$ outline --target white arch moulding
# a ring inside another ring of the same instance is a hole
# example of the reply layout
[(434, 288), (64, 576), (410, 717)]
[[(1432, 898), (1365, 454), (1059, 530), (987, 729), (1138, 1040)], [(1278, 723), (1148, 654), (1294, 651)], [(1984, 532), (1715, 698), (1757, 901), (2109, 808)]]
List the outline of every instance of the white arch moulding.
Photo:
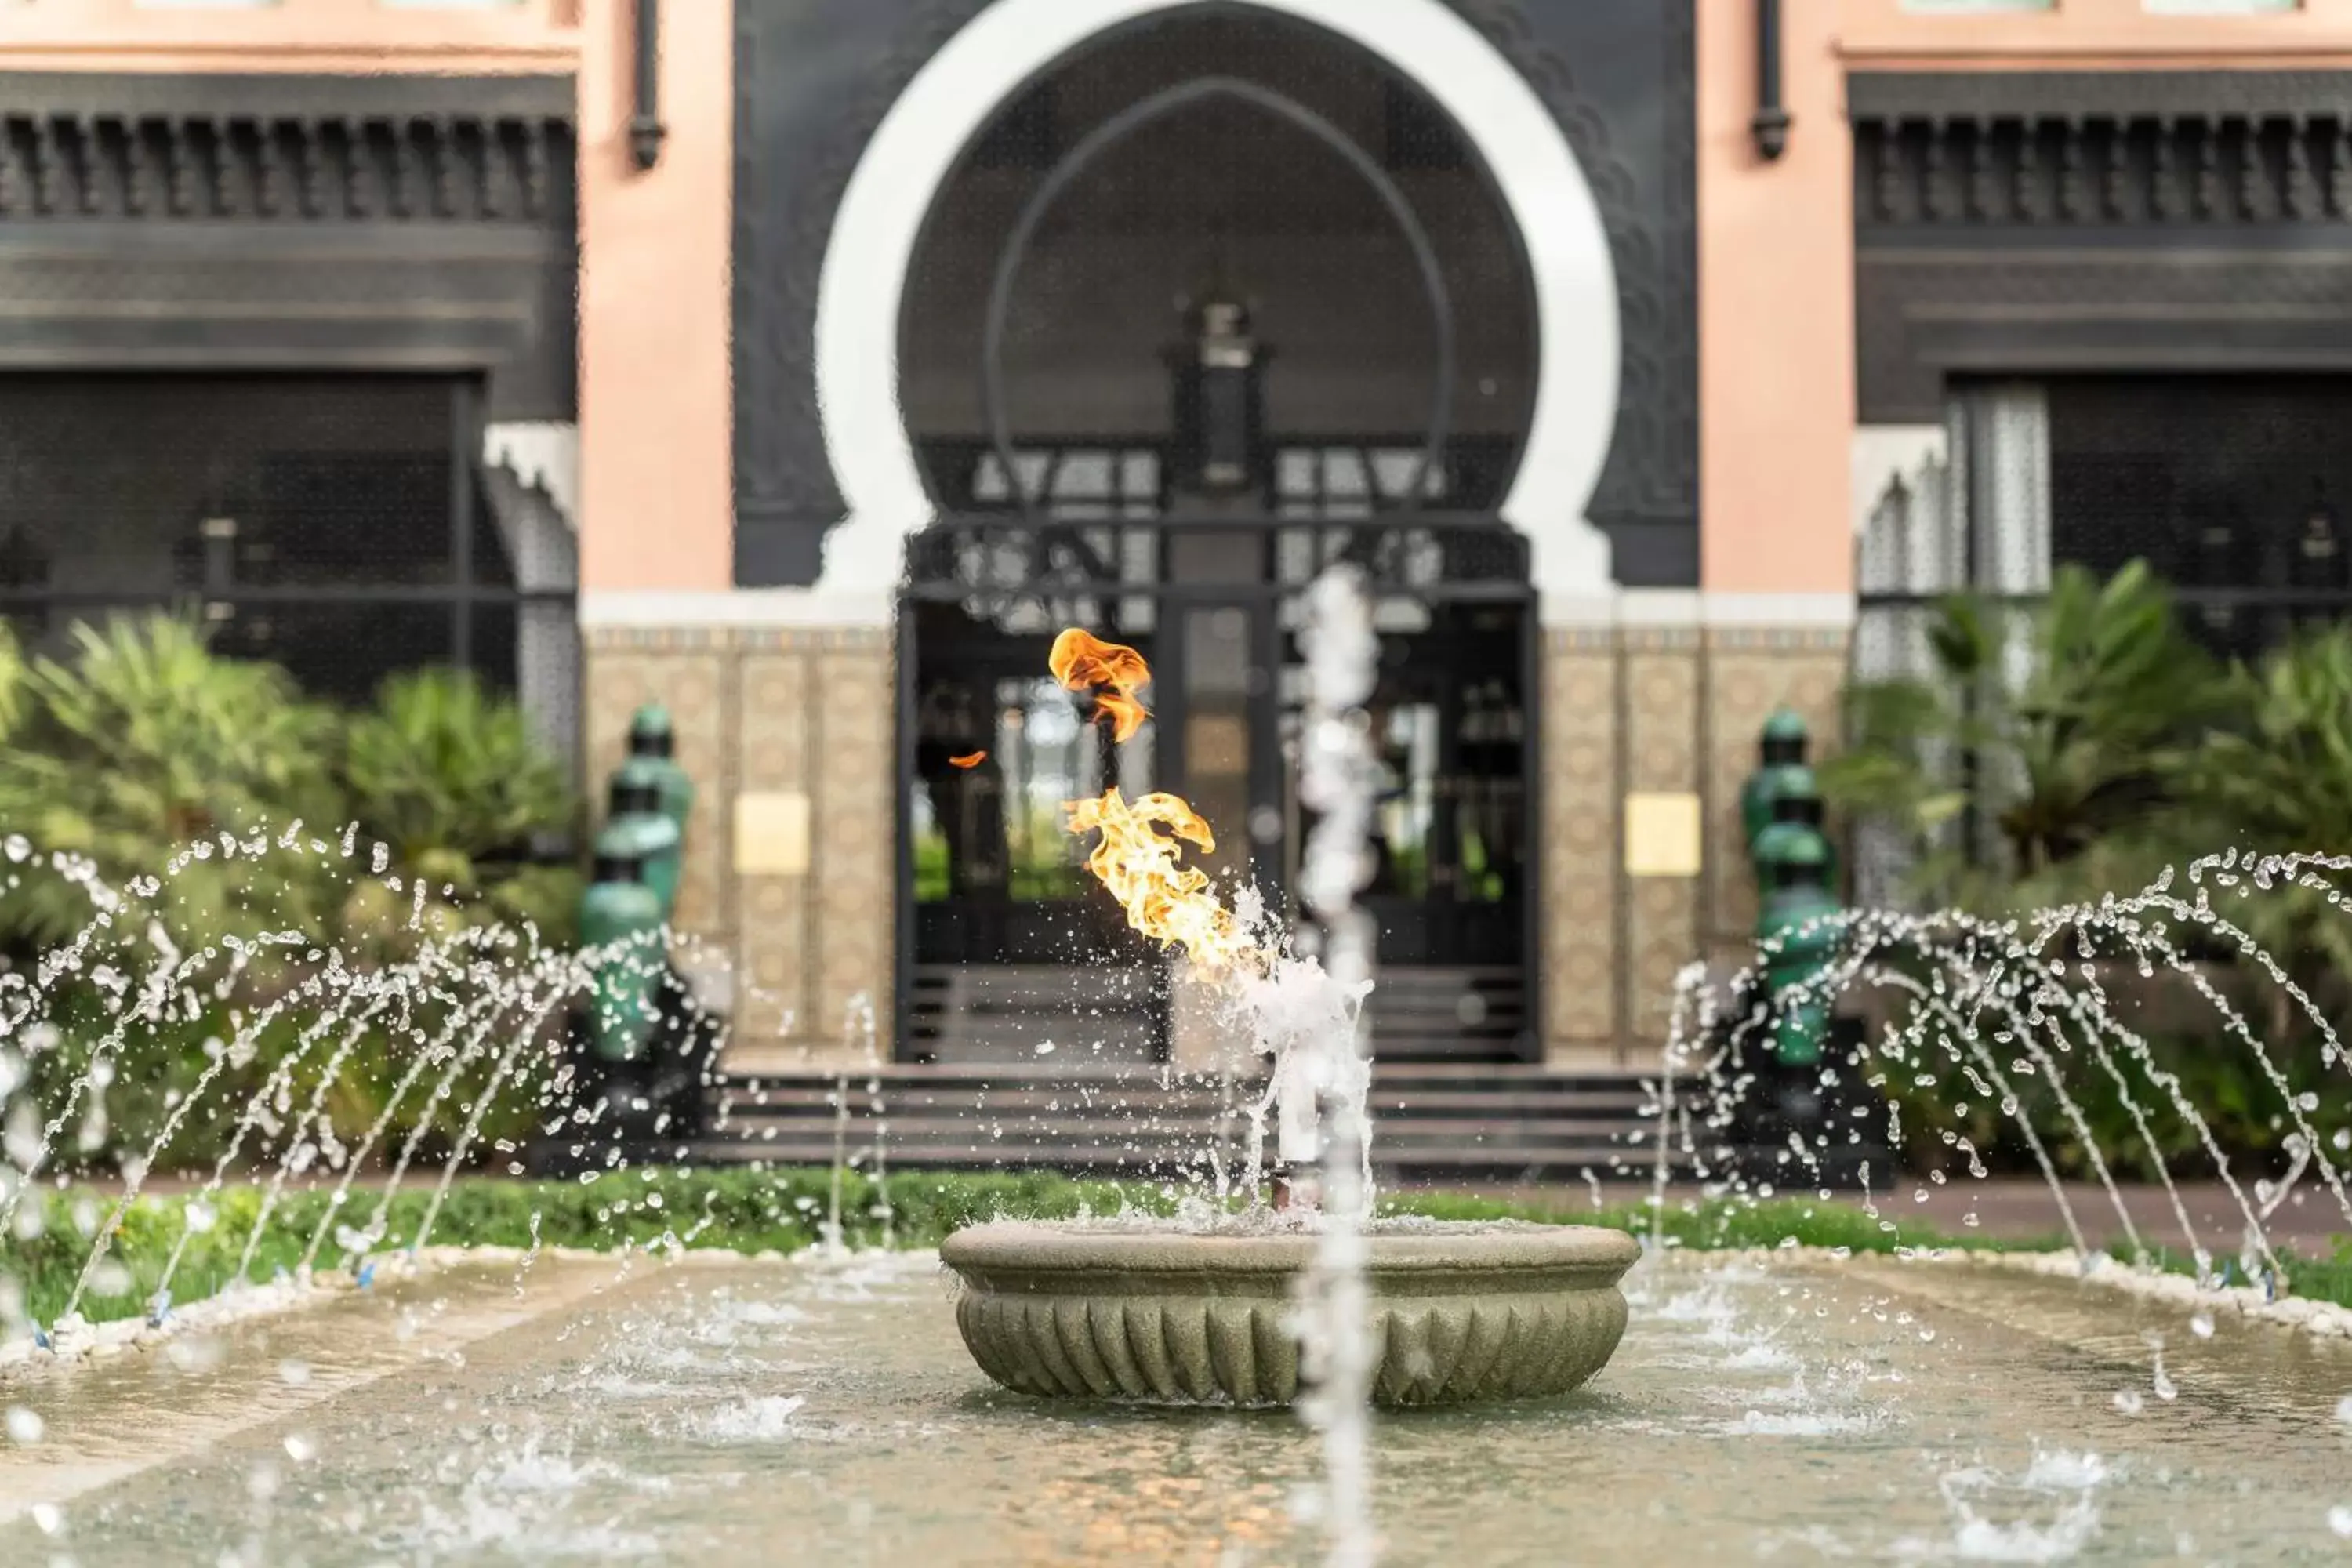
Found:
[[(827, 536), (818, 595), (834, 602), (887, 605), (902, 569), (904, 539), (934, 517), (897, 395), (901, 294), (926, 214), (961, 151), (1013, 91), (1094, 36), (1142, 16), (1178, 12), (1208, 0), (995, 0), (925, 64), (886, 115), (853, 173), (835, 220), (821, 273), (814, 340), (819, 416), (846, 516)], [(1533, 90), (1509, 62), (1441, 0), (1250, 0), (1358, 43), (1430, 94), (1457, 122), (1486, 163), (1521, 236), (1532, 276), (1538, 333), (1538, 381), (1523, 459), (1500, 511), (1531, 541), (1534, 584), (1547, 606), (1611, 596), (1609, 543), (1585, 513), (1613, 433), (1619, 388), (1620, 324), (1612, 263), (1599, 211), (1571, 149)]]

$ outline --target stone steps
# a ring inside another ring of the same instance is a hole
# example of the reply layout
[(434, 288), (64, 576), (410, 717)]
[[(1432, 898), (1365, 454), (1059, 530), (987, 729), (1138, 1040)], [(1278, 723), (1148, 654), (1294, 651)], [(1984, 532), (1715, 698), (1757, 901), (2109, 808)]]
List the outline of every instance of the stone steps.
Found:
[[(879, 1131), (885, 1157), (893, 1168), (1046, 1168), (1100, 1173), (1164, 1170), (1198, 1163), (1215, 1142), (1237, 1162), (1247, 1131), (1241, 1112), (1259, 1086), (1218, 1084), (1129, 1064), (1077, 1061), (1062, 1066), (891, 1064), (848, 1073), (804, 1069), (727, 1075), (715, 1090), (708, 1135), (693, 1151), (699, 1160), (828, 1163), (834, 1157), (845, 1089), (848, 1123), (840, 1142), (852, 1155), (869, 1159)], [(1587, 1167), (1603, 1175), (1621, 1166), (1647, 1169), (1652, 1154), (1642, 1109), (1650, 1099), (1637, 1074), (1625, 1071), (1559, 1072), (1522, 1064), (1378, 1063), (1371, 1095), (1376, 1163), (1386, 1172), (1438, 1178), (1574, 1180)]]

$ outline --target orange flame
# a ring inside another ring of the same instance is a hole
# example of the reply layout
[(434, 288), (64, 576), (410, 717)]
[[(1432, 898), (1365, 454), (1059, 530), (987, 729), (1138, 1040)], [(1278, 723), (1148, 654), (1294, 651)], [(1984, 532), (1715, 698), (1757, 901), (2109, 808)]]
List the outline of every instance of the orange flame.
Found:
[(1151, 681), (1149, 668), (1140, 654), (1130, 647), (1105, 642), (1078, 627), (1069, 627), (1058, 636), (1049, 654), (1048, 666), (1055, 679), (1066, 689), (1076, 691), (1102, 687), (1094, 696), (1097, 711), (1111, 718), (1114, 742), (1125, 742), (1139, 729), (1150, 711), (1135, 692)]
[(1102, 835), (1087, 865), (1123, 907), (1132, 928), (1155, 940), (1182, 946), (1194, 962), (1211, 970), (1223, 970), (1255, 958), (1256, 951), (1234, 916), (1213, 894), (1206, 872), (1180, 863), (1180, 840), (1213, 853), (1214, 840), (1209, 826), (1181, 798), (1166, 793), (1147, 794), (1129, 805), (1115, 785), (1099, 797), (1065, 803), (1069, 830), (1077, 835), (1097, 830)]
[(989, 752), (983, 750), (970, 753), (948, 758), (950, 765), (960, 770), (968, 770), (977, 767), (987, 759)]
[[(1114, 784), (1098, 798), (1065, 802), (1068, 829), (1075, 835), (1100, 834), (1087, 866), (1121, 905), (1132, 928), (1153, 940), (1182, 947), (1195, 963), (1213, 973), (1264, 965), (1265, 959), (1232, 912), (1215, 898), (1207, 872), (1180, 861), (1183, 844), (1213, 854), (1216, 843), (1210, 826), (1182, 798), (1165, 793), (1146, 794), (1130, 804)], [(1152, 679), (1144, 658), (1132, 647), (1104, 642), (1074, 626), (1057, 637), (1048, 661), (1055, 678), (1066, 689), (1108, 688), (1097, 693), (1097, 707), (1112, 717), (1114, 741), (1126, 742), (1139, 727), (1149, 711), (1134, 693)]]

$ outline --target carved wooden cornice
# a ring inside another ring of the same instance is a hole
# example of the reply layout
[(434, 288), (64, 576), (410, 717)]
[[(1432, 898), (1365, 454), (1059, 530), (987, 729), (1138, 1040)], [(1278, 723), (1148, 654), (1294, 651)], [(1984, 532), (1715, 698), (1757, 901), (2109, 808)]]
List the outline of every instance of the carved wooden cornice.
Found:
[(1920, 230), (2295, 226), (2352, 224), (2352, 73), (2022, 73), (2008, 76), (1859, 73), (1849, 79), (1849, 113), (1854, 132), (1855, 220), (1865, 243)]
[(121, 77), (59, 73), (0, 75), (0, 219), (25, 221), (442, 223), (571, 226), (572, 135), (570, 79)]

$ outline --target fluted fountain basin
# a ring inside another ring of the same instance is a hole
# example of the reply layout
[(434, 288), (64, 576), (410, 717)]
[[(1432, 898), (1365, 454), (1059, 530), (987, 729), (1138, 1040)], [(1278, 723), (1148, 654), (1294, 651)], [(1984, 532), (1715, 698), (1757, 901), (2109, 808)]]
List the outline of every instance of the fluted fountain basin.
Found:
[[(984, 1223), (950, 1235), (940, 1256), (962, 1281), (955, 1313), (965, 1345), (986, 1375), (1013, 1391), (1046, 1397), (1119, 1399), (1176, 1405), (1261, 1406), (1288, 1405), (1298, 1393), (1300, 1363), (1291, 1319), (1299, 1279), (1317, 1244), (1311, 1230), (1198, 1231), (1076, 1220), (1071, 1223)], [(1375, 1337), (1374, 1401), (1384, 1405), (1436, 1405), (1552, 1396), (1577, 1388), (1607, 1363), (1626, 1328), (1627, 1304), (1618, 1284), (1641, 1250), (1627, 1234), (1592, 1226), (1451, 1223), (1377, 1222), (1367, 1236), (1370, 1330)]]

